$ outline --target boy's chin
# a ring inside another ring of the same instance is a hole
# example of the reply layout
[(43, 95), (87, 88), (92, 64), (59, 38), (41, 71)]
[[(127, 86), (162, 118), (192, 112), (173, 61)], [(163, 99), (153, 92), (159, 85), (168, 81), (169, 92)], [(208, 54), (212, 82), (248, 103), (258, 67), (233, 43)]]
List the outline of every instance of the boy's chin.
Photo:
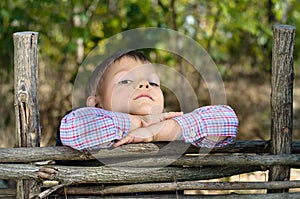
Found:
[(139, 115), (148, 115), (159, 114), (163, 112), (163, 107), (158, 105), (154, 105), (156, 106), (144, 106), (137, 108), (135, 108), (130, 110), (130, 114)]

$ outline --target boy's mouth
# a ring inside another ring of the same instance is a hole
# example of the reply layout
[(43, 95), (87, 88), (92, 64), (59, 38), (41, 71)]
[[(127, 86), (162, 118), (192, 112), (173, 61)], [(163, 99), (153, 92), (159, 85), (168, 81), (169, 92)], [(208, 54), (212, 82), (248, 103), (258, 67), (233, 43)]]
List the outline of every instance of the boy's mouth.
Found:
[(141, 94), (134, 98), (134, 100), (136, 100), (142, 98), (148, 98), (153, 101), (155, 100), (149, 95), (147, 94)]

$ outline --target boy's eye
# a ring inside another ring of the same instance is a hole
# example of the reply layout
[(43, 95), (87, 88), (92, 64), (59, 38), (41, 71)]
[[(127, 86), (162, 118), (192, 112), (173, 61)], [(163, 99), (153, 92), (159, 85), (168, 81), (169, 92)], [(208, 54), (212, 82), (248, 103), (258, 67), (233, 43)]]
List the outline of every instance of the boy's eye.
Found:
[(133, 82), (132, 80), (123, 80), (117, 83), (121, 84), (129, 84)]
[(159, 87), (160, 85), (156, 83), (152, 82), (150, 82), (148, 83), (152, 86)]

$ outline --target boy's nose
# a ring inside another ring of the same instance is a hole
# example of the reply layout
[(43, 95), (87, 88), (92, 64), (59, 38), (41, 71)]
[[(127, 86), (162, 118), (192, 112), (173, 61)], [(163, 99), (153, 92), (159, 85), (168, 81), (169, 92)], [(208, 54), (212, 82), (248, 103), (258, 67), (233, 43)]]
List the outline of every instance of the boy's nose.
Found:
[(143, 81), (139, 82), (137, 87), (140, 89), (149, 89), (150, 87), (150, 85), (148, 81)]

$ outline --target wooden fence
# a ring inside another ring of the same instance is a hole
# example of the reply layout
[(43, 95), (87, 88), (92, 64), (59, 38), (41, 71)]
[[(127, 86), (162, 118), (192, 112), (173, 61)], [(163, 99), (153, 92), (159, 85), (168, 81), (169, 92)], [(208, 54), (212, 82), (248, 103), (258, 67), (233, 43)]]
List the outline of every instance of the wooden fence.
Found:
[[(275, 25), (273, 31), (271, 109), (271, 141), (238, 141), (226, 147), (212, 149), (207, 155), (208, 151), (191, 146), (177, 140), (167, 151), (163, 149), (168, 146), (168, 142), (131, 144), (113, 149), (105, 149), (92, 153), (83, 153), (67, 147), (39, 147), (41, 132), (39, 124), (38, 98), (37, 94), (38, 74), (37, 48), (38, 32), (22, 32), (14, 34), (15, 92), (16, 130), (17, 148), (6, 148), (0, 149), (0, 179), (13, 179), (17, 181), (17, 189), (0, 189), (0, 196), (23, 199), (32, 198), (60, 197), (75, 198), (83, 195), (91, 197), (122, 198), (199, 198), (199, 195), (185, 195), (183, 190), (237, 190), (264, 189), (268, 190), (266, 194), (238, 194), (216, 195), (201, 195), (202, 198), (300, 198), (300, 192), (289, 192), (289, 188), (300, 188), (300, 180), (290, 181), (290, 168), (300, 168), (300, 142), (292, 142), (293, 116), (293, 82), (294, 78), (293, 63), (293, 56), (295, 28), (287, 25)], [(200, 180), (220, 178), (255, 171), (269, 171), (269, 178), (267, 182), (200, 182)], [(92, 166), (71, 166), (59, 165), (59, 161), (72, 161), (76, 163), (97, 160), (110, 164)], [(46, 169), (55, 173), (50, 181), (41, 181), (37, 176), (37, 172), (41, 169)], [(185, 151), (181, 156), (176, 156), (181, 151)], [(54, 160), (57, 164), (51, 164)]]

